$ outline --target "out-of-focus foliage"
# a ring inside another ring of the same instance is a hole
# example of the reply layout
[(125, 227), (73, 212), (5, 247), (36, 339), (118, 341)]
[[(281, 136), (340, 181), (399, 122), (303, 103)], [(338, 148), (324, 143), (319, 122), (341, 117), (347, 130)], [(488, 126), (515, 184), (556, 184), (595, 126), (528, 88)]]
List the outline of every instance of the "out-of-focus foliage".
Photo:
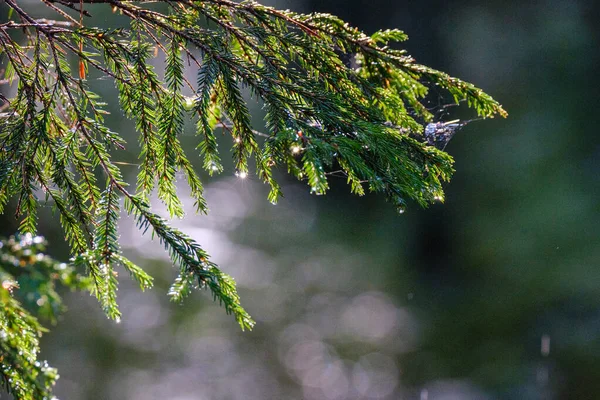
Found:
[(42, 237), (26, 234), (0, 241), (0, 377), (6, 389), (18, 399), (27, 400), (48, 400), (52, 397), (51, 390), (58, 376), (56, 370), (48, 366), (47, 361), (38, 361), (39, 339), (45, 330), (38, 321), (38, 317), (54, 323), (64, 308), (61, 297), (56, 290), (59, 285), (75, 290), (91, 290), (92, 286), (90, 280), (77, 273), (71, 265), (59, 262), (44, 254), (47, 244)]

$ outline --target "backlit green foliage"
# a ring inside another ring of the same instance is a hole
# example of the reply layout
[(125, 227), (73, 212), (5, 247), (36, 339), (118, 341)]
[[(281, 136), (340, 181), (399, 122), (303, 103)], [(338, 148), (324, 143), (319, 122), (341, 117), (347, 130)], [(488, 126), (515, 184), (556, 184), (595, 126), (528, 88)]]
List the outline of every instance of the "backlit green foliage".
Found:
[[(227, 0), (174, 0), (161, 5), (143, 1), (83, 0), (84, 10), (79, 10), (80, 0), (42, 1), (56, 13), (56, 20), (39, 19), (34, 10), (22, 9), (15, 0), (4, 0), (11, 18), (0, 24), (0, 62), (5, 71), (2, 82), (17, 89), (13, 98), (1, 97), (0, 132), (0, 213), (13, 199), (22, 234), (35, 234), (40, 204), (50, 203), (60, 216), (60, 222), (73, 254), (73, 266), (88, 274), (92, 290), (109, 318), (120, 318), (116, 300), (117, 272), (122, 267), (145, 289), (152, 285), (152, 277), (121, 255), (117, 227), (120, 211), (133, 215), (143, 233), (149, 230), (164, 246), (180, 272), (169, 293), (174, 300), (181, 300), (194, 288), (207, 288), (228, 313), (233, 314), (243, 329), (253, 327), (253, 321), (240, 304), (233, 279), (219, 270), (199, 244), (151, 211), (149, 197), (154, 189), (172, 217), (183, 217), (183, 206), (176, 190), (176, 174), (184, 174), (199, 212), (207, 212), (202, 183), (189, 158), (202, 157), (204, 169), (210, 174), (224, 172), (215, 132), (217, 126), (229, 135), (235, 173), (242, 178), (254, 171), (271, 189), (267, 199), (274, 204), (283, 194), (272, 172), (281, 168), (308, 184), (312, 193), (325, 194), (329, 187), (328, 178), (333, 173), (345, 175), (353, 193), (380, 192), (402, 213), (409, 199), (424, 207), (443, 196), (442, 182), (451, 178), (453, 160), (448, 154), (422, 142), (423, 123), (433, 118), (423, 103), (430, 89), (447, 92), (457, 103), (464, 101), (482, 118), (506, 114), (499, 104), (484, 92), (470, 84), (415, 62), (405, 51), (395, 49), (395, 43), (408, 39), (400, 30), (383, 30), (369, 36), (329, 14), (301, 14), (278, 10), (252, 2), (234, 2)], [(117, 158), (126, 145), (120, 133), (112, 131), (105, 122), (104, 100), (90, 90), (86, 79), (93, 68), (117, 87), (120, 105), (126, 116), (134, 121), (141, 149), (138, 179), (133, 189), (124, 179)], [(85, 24), (88, 3), (100, 3), (129, 18), (130, 24), (114, 30), (91, 27)], [(179, 138), (187, 120), (196, 121), (197, 151), (184, 150)], [(264, 123), (256, 131), (246, 101), (248, 94), (265, 109)], [(18, 304), (5, 292), (6, 318), (19, 318)], [(25, 337), (23, 343), (11, 342), (34, 353), (38, 343)], [(40, 332), (37, 322), (23, 319), (33, 338)], [(159, 53), (164, 54), (164, 71), (158, 71), (153, 59)], [(189, 68), (198, 76), (194, 83), (185, 78)]]
[(56, 290), (58, 285), (79, 290), (93, 290), (93, 284), (90, 279), (77, 272), (73, 266), (55, 261), (44, 253), (46, 244), (43, 238), (27, 234), (0, 241), (0, 378), (5, 387), (18, 399), (30, 400), (51, 399), (51, 388), (58, 376), (56, 370), (37, 360), (37, 354), (39, 350), (39, 338), (45, 330), (38, 321), (35, 314), (50, 322), (56, 322), (57, 317), (63, 309), (62, 301)]

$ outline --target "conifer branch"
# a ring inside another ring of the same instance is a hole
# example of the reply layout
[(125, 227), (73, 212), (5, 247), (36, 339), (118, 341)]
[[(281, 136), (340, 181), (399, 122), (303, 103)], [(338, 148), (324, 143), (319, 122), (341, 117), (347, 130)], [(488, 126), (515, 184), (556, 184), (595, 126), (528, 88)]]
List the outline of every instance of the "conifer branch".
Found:
[[(0, 212), (4, 212), (9, 201), (15, 198), (21, 233), (35, 234), (40, 203), (49, 203), (56, 209), (73, 257), (69, 272), (76, 266), (87, 273), (85, 289), (93, 292), (109, 318), (120, 318), (116, 298), (118, 269), (125, 269), (144, 289), (152, 286), (152, 277), (121, 254), (117, 229), (122, 198), (141, 231), (149, 230), (164, 245), (179, 273), (169, 293), (175, 301), (183, 300), (193, 288), (206, 288), (243, 329), (251, 329), (254, 321), (242, 307), (233, 280), (212, 263), (204, 248), (152, 211), (148, 199), (155, 188), (172, 217), (183, 217), (183, 205), (177, 193), (176, 175), (184, 173), (198, 212), (207, 212), (203, 184), (180, 140), (187, 119), (196, 122), (197, 147), (203, 168), (211, 175), (225, 171), (215, 129), (219, 127), (230, 136), (234, 171), (241, 179), (251, 173), (253, 164), (260, 179), (270, 186), (268, 200), (274, 203), (283, 195), (273, 173), (280, 167), (308, 185), (314, 194), (326, 194), (331, 176), (344, 176), (352, 193), (380, 192), (402, 213), (410, 200), (424, 207), (444, 199), (443, 185), (453, 174), (453, 158), (441, 150), (460, 125), (437, 125), (426, 105), (431, 88), (444, 91), (454, 104), (467, 104), (480, 119), (507, 115), (499, 103), (475, 86), (419, 63), (394, 45), (407, 39), (403, 32), (392, 28), (369, 35), (329, 14), (302, 14), (278, 10), (249, 1), (239, 3), (228, 0), (170, 0), (168, 12), (160, 12), (148, 6), (155, 1), (86, 0), (40, 0), (55, 16), (43, 18), (14, 0), (4, 0), (15, 18), (0, 24), (1, 83), (18, 87), (11, 99), (0, 95)], [(115, 158), (127, 146), (121, 134), (107, 127), (105, 102), (87, 86), (88, 67), (115, 84), (123, 114), (134, 122), (140, 145), (138, 183), (130, 192)], [(41, 332), (38, 322), (25, 315), (17, 322), (32, 334), (22, 339), (0, 340), (1, 349), (12, 354), (1, 362), (29, 367), (30, 361), (14, 356), (14, 348), (22, 347), (33, 356), (38, 346), (32, 338)], [(108, 29), (86, 26), (87, 4), (105, 5), (131, 19), (128, 27)], [(27, 390), (16, 393), (27, 400), (49, 393), (49, 387), (38, 379), (44, 371), (34, 368), (29, 375), (25, 369), (14, 370)], [(20, 306), (10, 293), (0, 292), (0, 299), (7, 308), (0, 311), (0, 323), (20, 317)], [(265, 107), (264, 125), (256, 130), (246, 101), (248, 95)], [(165, 53), (164, 75), (150, 61), (159, 50)], [(197, 76), (195, 85), (184, 77), (190, 67)], [(77, 10), (80, 20), (69, 15), (65, 9)], [(193, 89), (194, 96), (184, 96), (185, 87)], [(443, 130), (448, 135), (431, 138)], [(79, 70), (70, 70), (75, 60)], [(0, 275), (8, 271), (0, 264)], [(435, 146), (441, 137), (444, 146)]]

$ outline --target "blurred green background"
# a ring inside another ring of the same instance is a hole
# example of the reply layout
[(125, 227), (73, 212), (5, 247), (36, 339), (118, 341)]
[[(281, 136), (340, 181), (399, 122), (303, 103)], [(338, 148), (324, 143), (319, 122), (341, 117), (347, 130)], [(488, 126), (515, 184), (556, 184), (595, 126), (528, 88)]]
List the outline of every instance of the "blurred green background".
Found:
[[(422, 1), (298, 0), (293, 2), (269, 1), (269, 5), (304, 12), (318, 11), (336, 14), (369, 33), (382, 28), (401, 28), (411, 37), (405, 46), (417, 61), (476, 84), (503, 103), (510, 118), (473, 123), (457, 134), (446, 150), (455, 157), (457, 173), (446, 189), (446, 202), (421, 211), (414, 203), (402, 217), (378, 196), (352, 197), (343, 179), (333, 181), (333, 190), (325, 197), (310, 196), (308, 186), (283, 178), (285, 199), (275, 207), (266, 202), (267, 189), (256, 179), (237, 180), (230, 167), (221, 177), (205, 179), (210, 215), (198, 217), (191, 212), (175, 224), (200, 242), (223, 269), (237, 279), (244, 305), (258, 322), (254, 332), (243, 332), (204, 292), (193, 295), (183, 306), (170, 303), (165, 293), (175, 273), (160, 245), (139, 234), (128, 217), (121, 222), (121, 239), (127, 254), (156, 277), (156, 288), (143, 294), (123, 275), (119, 293), (123, 316), (120, 325), (106, 319), (94, 298), (78, 293), (67, 294), (68, 313), (43, 339), (42, 356), (62, 374), (55, 392), (60, 399), (171, 400), (212, 399), (416, 399), (420, 400), (491, 399), (600, 399), (600, 111), (600, 45), (597, 21), (600, 9), (596, 1)], [(91, 78), (92, 89), (113, 102), (111, 128), (130, 133), (132, 124), (122, 119), (111, 83)], [(48, 211), (39, 232), (49, 238), (53, 257), (68, 258), (59, 227)], [(117, 24), (123, 22), (99, 5), (93, 14), (100, 23)], [(9, 214), (0, 220), (2, 236), (15, 232), (18, 223)], [(196, 142), (191, 129), (182, 139), (191, 150)], [(122, 167), (133, 179), (136, 167)], [(133, 135), (125, 134), (130, 144), (137, 141)], [(125, 161), (136, 162), (133, 151)]]

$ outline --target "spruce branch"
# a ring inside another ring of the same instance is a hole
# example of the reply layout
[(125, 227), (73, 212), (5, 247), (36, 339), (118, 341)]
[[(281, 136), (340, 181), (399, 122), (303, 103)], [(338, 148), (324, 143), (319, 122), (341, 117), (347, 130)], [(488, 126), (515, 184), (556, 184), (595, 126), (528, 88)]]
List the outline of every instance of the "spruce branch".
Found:
[(58, 376), (56, 369), (50, 367), (47, 362), (38, 360), (39, 342), (41, 336), (47, 330), (39, 323), (39, 317), (54, 324), (64, 308), (61, 297), (57, 291), (58, 286), (68, 287), (73, 290), (91, 290), (92, 285), (89, 279), (80, 274), (70, 265), (57, 262), (44, 253), (47, 243), (43, 238), (30, 235), (20, 235), (0, 240), (0, 383), (17, 399), (34, 400), (52, 397), (52, 388)]
[[(217, 267), (199, 244), (152, 211), (148, 200), (154, 189), (172, 217), (183, 217), (183, 205), (177, 193), (176, 176), (184, 174), (198, 212), (207, 212), (203, 183), (180, 139), (188, 119), (196, 123), (197, 149), (204, 168), (210, 175), (225, 172), (215, 128), (230, 136), (234, 169), (239, 178), (249, 175), (254, 164), (259, 178), (271, 187), (268, 198), (274, 204), (283, 195), (274, 173), (279, 168), (307, 183), (314, 194), (326, 194), (331, 176), (344, 176), (352, 193), (380, 192), (402, 213), (410, 200), (424, 207), (444, 198), (443, 184), (453, 176), (453, 158), (443, 150), (447, 141), (463, 123), (449, 125), (436, 120), (426, 105), (431, 91), (444, 92), (454, 104), (465, 104), (481, 119), (507, 115), (499, 103), (476, 86), (419, 63), (395, 45), (408, 39), (400, 29), (382, 30), (368, 35), (335, 16), (320, 13), (304, 14), (278, 10), (251, 1), (209, 0), (169, 0), (167, 12), (156, 11), (149, 1), (92, 0), (39, 0), (54, 16), (40, 18), (34, 10), (19, 5), (16, 0), (4, 0), (15, 17), (0, 24), (1, 84), (17, 87), (14, 97), (0, 96), (0, 212), (4, 212), (9, 201), (15, 198), (21, 233), (36, 233), (39, 205), (49, 202), (57, 212), (74, 260), (71, 265), (86, 271), (89, 286), (109, 318), (120, 318), (116, 297), (118, 269), (126, 270), (144, 289), (152, 286), (152, 277), (121, 254), (117, 229), (123, 199), (125, 212), (134, 216), (141, 231), (151, 230), (168, 252), (179, 273), (168, 293), (178, 302), (195, 289), (206, 288), (243, 329), (251, 329), (254, 323), (242, 306), (233, 280)], [(129, 189), (116, 160), (127, 145), (120, 132), (111, 131), (105, 120), (105, 102), (88, 86), (88, 68), (115, 84), (122, 113), (134, 122), (140, 148), (136, 189)], [(87, 26), (88, 6), (109, 7), (130, 19), (129, 25), (111, 29)], [(19, 305), (10, 293), (0, 292), (9, 308), (0, 315), (0, 323), (19, 315)], [(266, 110), (262, 127), (252, 120), (247, 102), (249, 96)], [(49, 389), (21, 370), (30, 398)], [(19, 346), (35, 351), (35, 341), (8, 342), (0, 340), (0, 346)], [(19, 322), (33, 333), (41, 331), (36, 323), (25, 315)], [(165, 54), (164, 75), (151, 61), (159, 51)], [(194, 69), (196, 84), (186, 79), (186, 69)], [(69, 15), (70, 9), (79, 12), (79, 19)], [(6, 358), (10, 364), (28, 361)], [(183, 95), (188, 88), (195, 94)]]

